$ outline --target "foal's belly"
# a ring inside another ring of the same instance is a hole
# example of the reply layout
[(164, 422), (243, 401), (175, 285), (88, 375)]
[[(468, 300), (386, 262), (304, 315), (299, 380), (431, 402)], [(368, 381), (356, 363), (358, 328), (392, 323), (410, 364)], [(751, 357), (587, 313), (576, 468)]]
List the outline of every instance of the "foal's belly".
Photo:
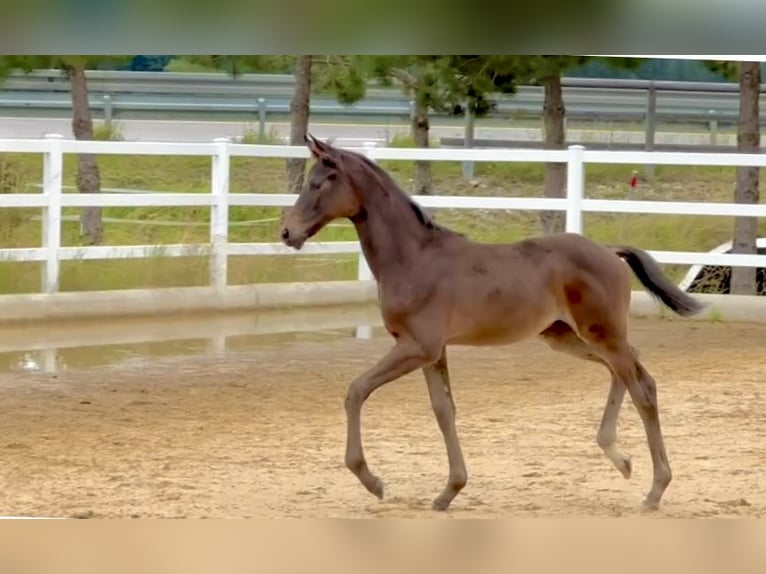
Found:
[(556, 320), (563, 319), (561, 311), (550, 302), (544, 302), (549, 304), (522, 305), (510, 306), (500, 309), (474, 309), (473, 314), (468, 310), (459, 310), (453, 315), (448, 336), (448, 344), (485, 346), (504, 345), (516, 342), (536, 336)]

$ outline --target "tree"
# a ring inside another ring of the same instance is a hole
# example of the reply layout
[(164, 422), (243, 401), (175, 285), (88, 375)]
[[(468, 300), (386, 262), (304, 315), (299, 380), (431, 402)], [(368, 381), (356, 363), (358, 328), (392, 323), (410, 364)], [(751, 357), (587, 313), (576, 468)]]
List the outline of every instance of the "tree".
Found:
[[(267, 73), (292, 72), (295, 80), (294, 92), (290, 104), (290, 130), (289, 141), (290, 145), (303, 145), (308, 126), (310, 114), (310, 100), (312, 88), (312, 65), (314, 57), (310, 55), (288, 56), (247, 56), (202, 55), (182, 57), (188, 63), (225, 71), (235, 77), (243, 73), (254, 72)], [(306, 160), (299, 158), (288, 158), (286, 162), (287, 187), (290, 193), (298, 193), (303, 185)]]
[[(328, 59), (321, 86), (332, 88), (341, 103), (352, 103), (364, 97), (366, 90), (366, 79), (373, 79), (386, 86), (398, 84), (406, 95), (412, 98), (411, 131), (416, 147), (429, 148), (429, 109), (444, 107), (442, 73), (447, 58), (436, 56), (347, 56)], [(432, 190), (432, 178), (429, 161), (415, 161), (415, 194), (430, 194)]]
[[(294, 91), (290, 105), (290, 145), (298, 146), (304, 144), (310, 117), (310, 104), (312, 80), (312, 56), (308, 55), (296, 56), (294, 73), (295, 83)], [(305, 172), (306, 160), (302, 158), (289, 158), (287, 164), (288, 190), (293, 193), (299, 193), (303, 185)]]
[(171, 61), (178, 62), (213, 71), (217, 70), (226, 72), (235, 77), (245, 73), (290, 73), (295, 59), (291, 56), (275, 55), (189, 55), (185, 56), (174, 56)]
[[(128, 56), (74, 56), (43, 55), (39, 56), (0, 56), (0, 73), (6, 74), (13, 70), (20, 70), (27, 73), (35, 69), (46, 68), (54, 68), (62, 70), (70, 81), (70, 90), (72, 105), (72, 130), (75, 138), (79, 140), (92, 140), (94, 136), (93, 124), (88, 97), (88, 89), (85, 70), (110, 62), (116, 63), (128, 59)], [(100, 193), (100, 175), (96, 158), (93, 154), (78, 154), (77, 179), (77, 188), (80, 193)], [(88, 244), (99, 244), (103, 242), (103, 232), (101, 208), (96, 206), (87, 206), (82, 209), (80, 220), (81, 236)]]
[[(321, 88), (331, 88), (341, 103), (354, 103), (365, 96), (367, 79), (375, 80), (383, 86), (397, 85), (413, 100), (411, 131), (416, 147), (429, 148), (430, 115), (433, 110), (455, 114), (464, 113), (463, 107), (467, 101), (471, 112), (482, 116), (488, 109), (486, 95), (489, 91), (512, 89), (512, 82), (493, 72), (493, 65), (497, 66), (501, 62), (494, 56), (434, 56), (430, 55), (402, 56), (377, 55), (373, 56), (349, 56), (328, 58), (322, 77)], [(429, 161), (415, 161), (415, 194), (426, 195), (432, 193), (432, 177)]]
[[(295, 89), (291, 102), (291, 118), (290, 141), (291, 145), (301, 145), (308, 127), (311, 94), (330, 92), (342, 103), (351, 104), (365, 97), (368, 80), (376, 80), (384, 85), (398, 84), (415, 102), (412, 120), (412, 135), (418, 147), (429, 147), (429, 114), (431, 110), (459, 113), (460, 107), (467, 99), (474, 115), (483, 115), (488, 109), (486, 93), (501, 88), (505, 91), (513, 83), (500, 80), (501, 76), (493, 71), (488, 73), (487, 62), (497, 58), (493, 56), (369, 56), (317, 55), (313, 56), (183, 56), (184, 61), (204, 68), (224, 70), (235, 76), (246, 71), (273, 72), (291, 71), (295, 77)], [(293, 193), (301, 188), (305, 171), (305, 160), (291, 158), (287, 163), (288, 187)], [(430, 194), (432, 186), (429, 162), (420, 161), (415, 164), (415, 193)]]
[[(760, 154), (760, 109), (759, 102), (762, 65), (758, 62), (709, 61), (705, 64), (714, 72), (718, 73), (731, 80), (738, 80), (740, 89), (739, 114), (737, 133), (737, 151), (743, 153)], [(750, 204), (758, 204), (760, 200), (759, 185), (759, 176), (760, 168), (756, 166), (738, 166), (737, 170), (734, 198), (735, 203)], [(735, 217), (731, 253), (757, 254), (758, 219), (754, 217)], [(755, 267), (732, 267), (730, 279), (730, 294), (753, 295), (758, 293)]]
[[(86, 61), (81, 58), (69, 58), (61, 60), (60, 65), (69, 78), (73, 112), (72, 119), (72, 128), (75, 139), (82, 140), (94, 140), (94, 134), (93, 124), (88, 97), (88, 90), (85, 72)], [(94, 154), (78, 154), (77, 185), (79, 193), (99, 193), (101, 185), (99, 168)], [(80, 220), (82, 237), (89, 243), (95, 245), (103, 242), (103, 229), (101, 208), (97, 206), (87, 206), (82, 209)]]
[[(523, 64), (530, 67), (524, 71), (544, 86), (544, 149), (564, 149), (566, 140), (565, 127), (565, 115), (566, 111), (561, 84), (562, 71), (572, 65), (583, 65), (585, 57), (555, 56), (539, 56), (530, 58)], [(558, 163), (550, 163), (546, 165), (544, 184), (544, 196), (554, 198), (565, 196), (566, 164)], [(561, 211), (541, 211), (540, 216), (543, 233), (563, 232), (565, 228), (565, 217)]]
[[(421, 57), (410, 57), (411, 62), (402, 62), (402, 66), (390, 65), (386, 68), (379, 59), (377, 71), (381, 78), (388, 76), (399, 80), (405, 91), (413, 100), (413, 109), (411, 121), (411, 130), (415, 146), (428, 149), (430, 141), (430, 110), (445, 106), (445, 94), (443, 93), (442, 74), (444, 70), (438, 69), (445, 63), (437, 58)], [(420, 195), (429, 195), (432, 191), (432, 175), (430, 162), (424, 161), (415, 161), (415, 188), (414, 193)]]
[(460, 114), (466, 111), (462, 109), (463, 105), (468, 105), (468, 111), (478, 117), (485, 115), (491, 111), (492, 107), (488, 96), (493, 93), (501, 93), (508, 94), (515, 93), (517, 87), (514, 66), (515, 61), (505, 56), (458, 55), (449, 57), (449, 62), (454, 74), (451, 78), (451, 87), (450, 91), (452, 100), (458, 99), (462, 102), (456, 106), (455, 113)]
[[(513, 93), (519, 83), (543, 85), (545, 91), (544, 112), (544, 147), (548, 149), (563, 149), (566, 140), (564, 127), (565, 109), (561, 85), (562, 74), (570, 68), (584, 65), (593, 58), (586, 56), (473, 56), (469, 55), (425, 56), (348, 56), (342, 69), (347, 76), (362, 85), (360, 90), (351, 90), (351, 94), (358, 99), (364, 96), (364, 83), (359, 77), (375, 78), (384, 85), (399, 84), (405, 93), (413, 98), (412, 134), (417, 147), (429, 147), (430, 110), (450, 112), (467, 102), (471, 112), (478, 116), (488, 111), (487, 95), (496, 92)], [(566, 165), (553, 163), (546, 165), (544, 188), (545, 197), (562, 198), (565, 193)], [(415, 193), (426, 194), (431, 192), (431, 175), (429, 162), (415, 161)], [(541, 212), (541, 221), (544, 232), (564, 231), (563, 213), (555, 212)], [(612, 68), (634, 69), (641, 63), (641, 59), (603, 58), (604, 62)], [(355, 71), (356, 76), (349, 75), (348, 69)], [(345, 90), (348, 84), (340, 82), (341, 87)]]
[[(586, 56), (573, 56), (546, 55), (542, 56), (515, 56), (499, 57), (507, 59), (503, 62), (504, 67), (513, 71), (517, 82), (542, 85), (544, 89), (544, 149), (564, 149), (566, 140), (565, 125), (566, 106), (563, 97), (561, 78), (566, 71), (572, 68), (580, 67), (597, 58)], [(550, 198), (565, 198), (566, 164), (560, 163), (548, 163), (545, 170), (544, 189), (544, 196)], [(565, 217), (561, 211), (541, 211), (540, 216), (543, 233), (552, 233), (565, 231)], [(615, 58), (598, 58), (609, 66), (618, 69), (635, 69), (641, 64), (641, 59)]]

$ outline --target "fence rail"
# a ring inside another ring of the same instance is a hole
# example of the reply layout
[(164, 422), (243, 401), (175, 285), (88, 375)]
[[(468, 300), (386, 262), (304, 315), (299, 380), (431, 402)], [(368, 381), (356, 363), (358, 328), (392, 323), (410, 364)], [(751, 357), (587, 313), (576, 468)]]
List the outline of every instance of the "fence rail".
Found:
[[(32, 140), (0, 139), (0, 152), (35, 152), (44, 154), (42, 193), (0, 195), (0, 208), (42, 207), (43, 245), (36, 248), (0, 248), (0, 261), (42, 261), (41, 289), (45, 294), (59, 291), (59, 261), (75, 259), (122, 259), (155, 256), (178, 257), (194, 255), (210, 257), (210, 285), (220, 292), (227, 287), (227, 258), (231, 255), (293, 255), (298, 253), (280, 243), (230, 243), (228, 239), (230, 206), (291, 206), (296, 198), (291, 194), (229, 193), (230, 157), (309, 158), (306, 147), (235, 144), (224, 138), (207, 143), (112, 142), (66, 140), (52, 133), (45, 138)], [(589, 150), (581, 146), (572, 146), (564, 150), (498, 149), (382, 148), (366, 145), (357, 149), (373, 160), (408, 160), (496, 162), (558, 162), (567, 164), (567, 195), (562, 199), (464, 196), (412, 196), (425, 207), (436, 208), (501, 210), (557, 210), (566, 212), (566, 231), (582, 233), (582, 216), (586, 212), (766, 217), (766, 206), (718, 203), (588, 199), (585, 195), (585, 169), (592, 163), (672, 165), (736, 166), (747, 165), (766, 167), (766, 154), (723, 154)], [(75, 206), (202, 206), (210, 208), (210, 241), (202, 244), (61, 247), (62, 208)], [(63, 193), (62, 179), (63, 157), (67, 153), (209, 156), (212, 165), (210, 193), (131, 193), (87, 194)], [(766, 255), (662, 251), (650, 251), (660, 262), (673, 264), (766, 267)], [(371, 276), (357, 241), (309, 242), (299, 254), (356, 254), (358, 258), (358, 280), (370, 280)]]

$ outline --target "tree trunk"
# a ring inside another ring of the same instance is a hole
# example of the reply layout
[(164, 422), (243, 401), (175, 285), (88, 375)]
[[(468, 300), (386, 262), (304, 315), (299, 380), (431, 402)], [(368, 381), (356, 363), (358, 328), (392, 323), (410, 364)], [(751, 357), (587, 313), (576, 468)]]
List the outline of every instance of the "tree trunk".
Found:
[[(77, 140), (93, 140), (94, 136), (93, 124), (89, 106), (87, 85), (84, 68), (80, 66), (67, 66), (66, 71), (69, 79), (73, 111), (72, 128), (74, 136)], [(77, 181), (77, 188), (80, 193), (100, 193), (100, 175), (95, 154), (78, 154)], [(96, 206), (89, 206), (82, 209), (80, 219), (80, 233), (85, 242), (92, 245), (102, 244), (103, 240), (103, 233), (101, 208)]]
[[(295, 87), (290, 106), (291, 116), (290, 139), (290, 145), (301, 146), (305, 144), (305, 136), (308, 130), (310, 111), (311, 77), (312, 55), (297, 56), (294, 75), (295, 79)], [(299, 193), (303, 185), (305, 172), (306, 160), (299, 158), (289, 158), (287, 164), (288, 192), (293, 193)]]
[[(556, 74), (546, 79), (544, 83), (544, 149), (563, 149), (565, 145), (565, 131), (564, 124), (565, 112), (560, 75)], [(544, 191), (544, 198), (565, 198), (566, 163), (548, 163), (545, 168)], [(563, 232), (565, 228), (565, 213), (558, 211), (541, 211), (540, 216), (543, 234)]]
[[(760, 145), (759, 104), (759, 93), (761, 82), (761, 70), (759, 62), (741, 62), (739, 80), (740, 90), (740, 102), (737, 141), (738, 153), (759, 153)], [(758, 230), (758, 219), (754, 217), (735, 217), (732, 253), (757, 254), (756, 242)], [(754, 204), (759, 203), (759, 167), (742, 166), (737, 168), (737, 176), (735, 198), (735, 203)], [(756, 267), (732, 267), (730, 290), (731, 294), (752, 295), (757, 294)]]
[[(415, 146), (421, 148), (429, 148), (429, 131), (430, 125), (429, 118), (428, 107), (421, 97), (416, 94), (414, 111), (412, 121), (412, 130)], [(432, 183), (431, 164), (427, 161), (415, 161), (415, 189), (414, 193), (417, 195), (429, 195), (432, 191)]]

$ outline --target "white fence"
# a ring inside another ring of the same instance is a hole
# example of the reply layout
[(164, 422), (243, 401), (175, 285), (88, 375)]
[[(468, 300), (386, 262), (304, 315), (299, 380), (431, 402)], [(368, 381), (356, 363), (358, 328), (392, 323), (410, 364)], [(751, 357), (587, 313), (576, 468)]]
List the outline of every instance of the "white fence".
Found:
[[(43, 293), (56, 293), (59, 288), (59, 265), (61, 260), (84, 259), (119, 259), (166, 256), (208, 255), (211, 260), (211, 285), (217, 290), (224, 290), (227, 284), (227, 259), (229, 255), (297, 254), (280, 243), (229, 243), (229, 206), (290, 206), (296, 197), (289, 194), (229, 193), (230, 157), (307, 158), (310, 152), (304, 147), (234, 144), (223, 138), (207, 143), (118, 142), (66, 140), (53, 133), (43, 139), (0, 139), (0, 152), (44, 153), (43, 192), (39, 194), (0, 194), (0, 208), (39, 207), (43, 209), (43, 245), (38, 248), (0, 248), (0, 261), (43, 261), (42, 288)], [(717, 166), (766, 166), (766, 154), (590, 151), (580, 146), (571, 146), (568, 150), (403, 148), (379, 148), (365, 145), (361, 150), (373, 160), (411, 160), (493, 162), (563, 162), (567, 164), (567, 196), (561, 199), (464, 196), (413, 196), (424, 207), (441, 208), (507, 210), (560, 210), (566, 212), (566, 230), (582, 233), (582, 213), (592, 212), (766, 217), (766, 205), (745, 205), (724, 203), (589, 199), (585, 197), (584, 180), (586, 165), (590, 163)], [(73, 206), (165, 206), (207, 206), (211, 208), (209, 242), (203, 244), (61, 247), (62, 208)], [(62, 193), (63, 157), (65, 153), (210, 156), (212, 161), (210, 193), (129, 193), (95, 194)], [(650, 251), (660, 262), (674, 264), (766, 267), (766, 255), (693, 252)], [(369, 280), (371, 276), (356, 241), (306, 244), (300, 253), (359, 253), (359, 280)]]

